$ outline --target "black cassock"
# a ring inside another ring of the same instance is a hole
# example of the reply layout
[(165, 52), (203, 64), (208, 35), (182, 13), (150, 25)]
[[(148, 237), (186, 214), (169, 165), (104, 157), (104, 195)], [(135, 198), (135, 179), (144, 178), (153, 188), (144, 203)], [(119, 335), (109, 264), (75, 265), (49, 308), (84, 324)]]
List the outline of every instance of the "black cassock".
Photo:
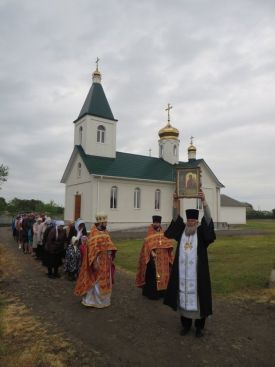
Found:
[[(211, 285), (208, 261), (207, 249), (209, 245), (215, 241), (216, 237), (212, 218), (208, 226), (204, 217), (203, 217), (200, 225), (197, 229), (198, 242), (197, 247), (197, 286), (200, 309), (200, 314), (201, 318), (207, 317), (207, 316), (212, 314), (212, 306)], [(185, 228), (185, 224), (182, 218), (179, 215), (176, 220), (171, 222), (171, 223), (165, 232), (165, 236), (171, 239), (175, 239), (178, 243), (169, 282), (164, 300), (164, 304), (165, 304), (171, 307), (176, 311), (179, 303), (179, 251), (180, 241)]]

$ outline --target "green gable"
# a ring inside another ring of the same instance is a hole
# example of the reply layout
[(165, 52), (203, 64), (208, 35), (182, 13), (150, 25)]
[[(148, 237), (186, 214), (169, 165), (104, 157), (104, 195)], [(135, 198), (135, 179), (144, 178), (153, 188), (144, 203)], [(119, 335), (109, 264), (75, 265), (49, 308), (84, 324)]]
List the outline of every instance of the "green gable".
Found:
[(111, 120), (115, 120), (102, 86), (100, 83), (93, 83), (90, 89), (83, 106), (81, 110), (77, 120), (86, 115), (93, 115), (99, 117), (100, 117)]

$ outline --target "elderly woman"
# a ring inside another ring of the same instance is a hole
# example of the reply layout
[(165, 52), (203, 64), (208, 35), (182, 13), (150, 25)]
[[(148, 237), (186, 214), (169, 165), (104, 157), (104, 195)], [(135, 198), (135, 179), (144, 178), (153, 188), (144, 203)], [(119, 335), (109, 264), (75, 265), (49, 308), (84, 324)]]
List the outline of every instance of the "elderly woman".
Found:
[(68, 236), (68, 242), (70, 243), (73, 236), (76, 236), (79, 241), (80, 237), (84, 235), (87, 236), (87, 232), (86, 228), (85, 223), (82, 219), (78, 218), (74, 223), (71, 223)]
[(81, 255), (80, 250), (78, 245), (78, 241), (76, 236), (72, 236), (71, 242), (68, 246), (66, 250), (65, 261), (64, 266), (64, 270), (68, 275), (69, 280), (74, 281), (77, 277), (79, 272), (81, 261)]

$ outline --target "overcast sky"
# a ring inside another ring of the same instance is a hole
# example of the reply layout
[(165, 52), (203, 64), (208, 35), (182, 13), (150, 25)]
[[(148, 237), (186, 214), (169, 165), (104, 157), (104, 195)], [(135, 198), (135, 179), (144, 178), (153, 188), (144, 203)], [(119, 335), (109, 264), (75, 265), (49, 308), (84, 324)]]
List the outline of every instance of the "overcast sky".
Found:
[(95, 68), (96, 57), (100, 57), (99, 68), (102, 73), (102, 85), (117, 122), (117, 151), (147, 155), (151, 147), (153, 156), (158, 156), (158, 131), (167, 123), (166, 105), (172, 103), (171, 124), (180, 130), (180, 160), (187, 161), (187, 150), (192, 134), (197, 148), (197, 158), (203, 158), (224, 185), (223, 193), (241, 201), (251, 202), (255, 209), (268, 210), (275, 208), (275, 168), (275, 17), (275, 0), (269, 0), (134, 0), (46, 0), (0, 0), (0, 122), (0, 162), (9, 167), (8, 181), (2, 185), (0, 195), (7, 200), (17, 197), (23, 199), (40, 199), (45, 202), (52, 201), (64, 205), (64, 186), (60, 181), (72, 151), (74, 126), (73, 121), (77, 118), (91, 85), (91, 75)]

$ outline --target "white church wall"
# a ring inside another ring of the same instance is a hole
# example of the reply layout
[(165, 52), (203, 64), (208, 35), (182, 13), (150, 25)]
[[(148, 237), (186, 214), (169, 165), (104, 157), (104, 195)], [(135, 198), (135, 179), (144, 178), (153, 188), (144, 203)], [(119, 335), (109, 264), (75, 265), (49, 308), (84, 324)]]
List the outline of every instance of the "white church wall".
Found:
[[(89, 116), (85, 116), (85, 121), (83, 127), (83, 135), (82, 146), (86, 154), (114, 158), (116, 149), (116, 121), (112, 121), (102, 118)], [(104, 143), (97, 142), (97, 128), (101, 125), (105, 127), (105, 138)], [(75, 142), (79, 141), (78, 135), (79, 133), (79, 127), (82, 120), (76, 124), (75, 131)]]
[(225, 222), (229, 224), (246, 224), (246, 208), (244, 207), (228, 207), (222, 206), (221, 209), (221, 222)]
[[(131, 228), (146, 226), (152, 221), (152, 215), (158, 215), (162, 216), (162, 221), (169, 223), (172, 217), (172, 200), (174, 189), (174, 184), (153, 182), (127, 180), (114, 178), (96, 177), (94, 183), (94, 193), (93, 200), (97, 199), (97, 203), (95, 211), (104, 212), (108, 214), (109, 230)], [(116, 186), (118, 189), (117, 209), (110, 209), (110, 196), (112, 186)], [(134, 190), (138, 187), (141, 191), (141, 204), (140, 209), (134, 209)], [(161, 190), (160, 210), (155, 209), (155, 190), (157, 189)]]
[[(69, 174), (66, 183), (68, 185), (77, 185), (84, 182), (92, 180), (91, 179), (91, 177), (84, 163), (79, 154), (78, 154), (73, 163)], [(79, 164), (81, 164), (81, 172), (79, 172)]]
[[(160, 158), (164, 158), (163, 159), (171, 164), (177, 164), (179, 160), (179, 140), (177, 139), (160, 139), (159, 142), (159, 147), (160, 151), (159, 154)], [(174, 150), (174, 147), (176, 147), (176, 150)]]
[[(73, 163), (66, 182), (65, 197), (65, 203), (64, 220), (69, 221), (74, 220), (75, 210), (75, 195), (81, 195), (81, 217), (85, 220), (91, 218), (92, 214), (91, 206), (92, 200), (92, 178), (87, 169), (86, 168), (84, 163), (78, 154)], [(79, 172), (79, 162), (81, 165), (81, 169)]]

